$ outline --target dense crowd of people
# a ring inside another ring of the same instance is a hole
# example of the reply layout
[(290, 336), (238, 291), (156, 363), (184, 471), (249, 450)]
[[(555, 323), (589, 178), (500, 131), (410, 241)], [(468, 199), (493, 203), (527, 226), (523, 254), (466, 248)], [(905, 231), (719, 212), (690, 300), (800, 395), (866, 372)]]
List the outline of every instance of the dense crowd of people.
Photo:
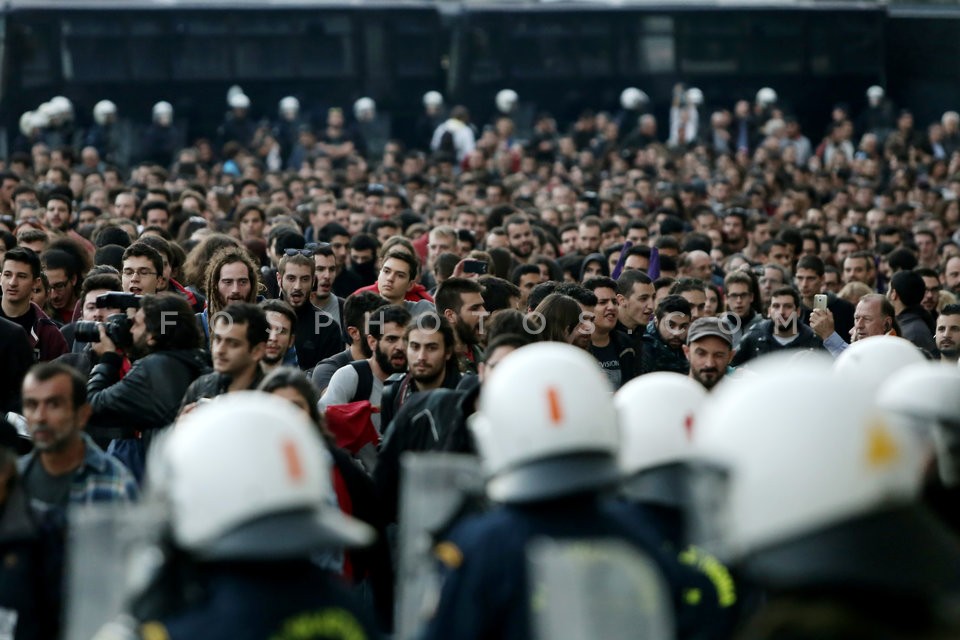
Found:
[(478, 128), (463, 105), (447, 110), (440, 93), (427, 93), (415, 149), (378, 134), (373, 101), (357, 101), (353, 121), (335, 107), (316, 126), (286, 97), (273, 124), (252, 120), (250, 97), (231, 89), (224, 125), (187, 146), (167, 102), (158, 102), (143, 140), (126, 140), (114, 104), (97, 103), (89, 129), (77, 126), (70, 101), (58, 97), (21, 121), (21, 134), (0, 173), (0, 345), (7, 363), (0, 376), (2, 474), (0, 546), (25, 558), (0, 570), (0, 637), (55, 638), (62, 630), (63, 547), (68, 510), (96, 502), (138, 503), (142, 494), (170, 505), (167, 564), (129, 606), (143, 638), (363, 638), (392, 633), (398, 584), (396, 523), (404, 524), (401, 463), (407, 452), (435, 451), (480, 456), (492, 505), (470, 499), (434, 536), (438, 584), (421, 626), (429, 638), (536, 638), (531, 613), (545, 597), (527, 572), (525, 554), (534, 538), (623, 540), (654, 564), (676, 637), (820, 638), (854, 629), (872, 637), (947, 637), (960, 627), (943, 600), (960, 586), (957, 449), (960, 421), (960, 116), (951, 110), (922, 130), (873, 86), (861, 113), (837, 105), (823, 138), (811, 141), (769, 87), (727, 109), (706, 110), (702, 91), (677, 85), (663, 130), (642, 90), (625, 89), (619, 113), (585, 111), (566, 127), (541, 111), (524, 139), (518, 137), (516, 92), (499, 92), (496, 119)]

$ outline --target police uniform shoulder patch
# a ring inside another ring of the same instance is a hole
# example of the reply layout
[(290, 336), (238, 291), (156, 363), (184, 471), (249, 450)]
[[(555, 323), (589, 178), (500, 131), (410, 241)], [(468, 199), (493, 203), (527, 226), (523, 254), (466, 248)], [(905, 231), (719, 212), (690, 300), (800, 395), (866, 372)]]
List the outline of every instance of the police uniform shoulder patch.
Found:
[(141, 624), (140, 631), (141, 640), (169, 640), (169, 635), (166, 628), (162, 623), (154, 621)]
[(449, 569), (457, 569), (463, 564), (463, 553), (456, 545), (448, 541), (438, 543), (434, 549), (434, 556)]

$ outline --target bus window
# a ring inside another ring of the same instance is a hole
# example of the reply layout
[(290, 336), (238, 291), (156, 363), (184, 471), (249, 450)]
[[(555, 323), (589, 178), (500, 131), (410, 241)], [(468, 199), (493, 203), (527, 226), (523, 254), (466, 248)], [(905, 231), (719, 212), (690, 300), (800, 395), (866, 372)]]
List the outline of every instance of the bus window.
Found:
[(303, 26), (299, 16), (286, 13), (275, 15), (238, 12), (233, 51), (237, 76), (243, 78), (278, 78), (295, 78), (298, 74), (298, 61), (300, 57), (300, 47), (303, 37)]
[[(671, 73), (675, 72), (674, 19), (669, 16), (655, 16), (641, 16), (635, 21), (630, 21), (624, 44), (625, 48), (623, 55), (623, 73), (627, 75), (650, 73)], [(628, 30), (632, 28), (633, 34)]]
[(81, 82), (100, 82), (123, 81), (129, 78), (127, 47), (127, 22), (120, 16), (109, 16), (102, 14), (83, 14), (85, 15), (66, 18), (62, 22), (64, 49), (63, 54), (64, 78)]
[(195, 80), (229, 78), (234, 76), (231, 65), (232, 36), (230, 32), (229, 23), (223, 16), (203, 15), (192, 15), (188, 12), (178, 19), (175, 28), (179, 35), (176, 45), (172, 47), (172, 72), (175, 80)]
[(792, 74), (801, 73), (803, 69), (804, 36), (803, 31), (804, 16), (788, 12), (782, 12), (766, 16), (757, 16), (745, 21), (748, 29), (746, 39), (750, 47), (745, 51), (741, 63), (741, 68), (744, 73), (762, 74)]
[(356, 63), (353, 46), (354, 33), (350, 18), (346, 15), (325, 15), (309, 19), (301, 47), (301, 66), (303, 78), (348, 77), (356, 73)]
[(681, 22), (681, 31), (679, 42), (681, 72), (685, 74), (732, 74), (739, 72), (739, 62), (744, 44), (744, 39), (741, 21), (737, 16), (725, 16), (718, 12), (709, 12), (702, 15), (690, 16)]
[(8, 58), (8, 63), (20, 65), (21, 81), (24, 88), (42, 87), (51, 84), (57, 79), (59, 60), (53, 53), (60, 37), (56, 22), (44, 20), (33, 24), (25, 22), (8, 28), (11, 33), (11, 50), (19, 51), (16, 59)]

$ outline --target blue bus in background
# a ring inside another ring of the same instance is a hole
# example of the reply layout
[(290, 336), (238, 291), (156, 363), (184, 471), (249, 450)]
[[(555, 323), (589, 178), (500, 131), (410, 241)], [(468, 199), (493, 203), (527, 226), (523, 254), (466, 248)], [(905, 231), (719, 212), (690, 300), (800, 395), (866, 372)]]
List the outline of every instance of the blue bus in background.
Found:
[(528, 109), (547, 110), (564, 122), (586, 107), (618, 110), (618, 95), (627, 85), (642, 88), (665, 117), (675, 82), (701, 88), (708, 108), (731, 107), (737, 98), (752, 98), (759, 87), (775, 87), (783, 104), (815, 138), (823, 130), (832, 102), (846, 102), (855, 115), (864, 105), (867, 86), (880, 83), (897, 103), (913, 107), (921, 123), (960, 101), (960, 86), (954, 61), (960, 51), (960, 10), (951, 5), (909, 5), (851, 1), (742, 2), (735, 0), (652, 2), (540, 2), (358, 1), (352, 2), (212, 0), (8, 0), (0, 12), (0, 122), (15, 135), (19, 115), (58, 94), (72, 99), (82, 126), (97, 100), (112, 99), (124, 117), (149, 122), (152, 103), (169, 100), (193, 137), (213, 130), (223, 118), (227, 88), (239, 84), (252, 99), (254, 116), (274, 118), (280, 97), (294, 95), (318, 117), (330, 106), (349, 107), (359, 96), (373, 97), (397, 138), (405, 139), (419, 115), (424, 91), (441, 90), (449, 104), (465, 103), (480, 123), (489, 121), (494, 111), (493, 97), (501, 88), (515, 89)]

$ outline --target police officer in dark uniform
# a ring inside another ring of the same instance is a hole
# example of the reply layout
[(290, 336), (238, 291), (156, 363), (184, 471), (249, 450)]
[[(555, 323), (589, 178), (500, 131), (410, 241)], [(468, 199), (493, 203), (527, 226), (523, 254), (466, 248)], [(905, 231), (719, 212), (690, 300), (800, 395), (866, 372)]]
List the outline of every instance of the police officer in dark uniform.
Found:
[(140, 637), (150, 640), (163, 638), (225, 640), (363, 639), (379, 637), (369, 614), (357, 605), (334, 573), (319, 567), (318, 553), (329, 563), (329, 553), (339, 553), (345, 545), (359, 546), (371, 542), (374, 530), (338, 510), (331, 483), (330, 460), (315, 429), (298, 409), (282, 398), (254, 391), (233, 393), (228, 401), (216, 400), (192, 410), (157, 447), (155, 468), (148, 479), (155, 499), (166, 505), (170, 517), (167, 562), (148, 589), (133, 599), (132, 613), (140, 623)]
[[(727, 381), (715, 391), (701, 417), (697, 433), (697, 447), (717, 464), (717, 473), (706, 475), (698, 511), (719, 516), (713, 539), (725, 557), (737, 565), (745, 579), (766, 589), (767, 601), (739, 636), (753, 640), (788, 638), (798, 640), (834, 638), (908, 639), (960, 637), (960, 609), (956, 606), (960, 573), (960, 546), (950, 532), (916, 501), (924, 462), (916, 429), (877, 409), (873, 393), (860, 379), (831, 373), (829, 360), (810, 355), (804, 359), (773, 359), (755, 367), (753, 377)], [(782, 411), (782, 389), (803, 389), (806, 397), (817, 398)]]
[[(578, 348), (560, 343), (539, 343), (521, 348), (505, 358), (490, 375), (481, 394), (478, 411), (469, 421), (488, 476), (487, 496), (501, 505), (486, 513), (462, 520), (434, 550), (442, 566), (443, 585), (436, 611), (426, 628), (427, 639), (531, 638), (532, 592), (540, 592), (539, 585), (531, 585), (527, 569), (527, 546), (534, 538), (545, 537), (560, 540), (617, 540), (626, 542), (654, 562), (670, 586), (676, 609), (680, 608), (679, 570), (657, 547), (656, 535), (601, 499), (601, 491), (619, 481), (616, 454), (619, 442), (617, 418), (610, 396), (612, 389), (594, 359)], [(689, 626), (681, 619), (677, 621), (681, 636), (689, 637)]]
[(634, 379), (617, 392), (614, 401), (620, 416), (622, 441), (620, 457), (621, 467), (626, 477), (620, 490), (625, 506), (646, 522), (652, 523), (660, 537), (661, 546), (676, 556), (680, 563), (690, 567), (702, 580), (692, 582), (685, 593), (685, 600), (697, 613), (702, 622), (699, 638), (730, 638), (739, 622), (746, 598), (730, 570), (709, 552), (690, 543), (690, 475), (694, 470), (696, 416), (707, 401), (708, 393), (701, 384), (690, 377), (671, 372), (656, 372)]

